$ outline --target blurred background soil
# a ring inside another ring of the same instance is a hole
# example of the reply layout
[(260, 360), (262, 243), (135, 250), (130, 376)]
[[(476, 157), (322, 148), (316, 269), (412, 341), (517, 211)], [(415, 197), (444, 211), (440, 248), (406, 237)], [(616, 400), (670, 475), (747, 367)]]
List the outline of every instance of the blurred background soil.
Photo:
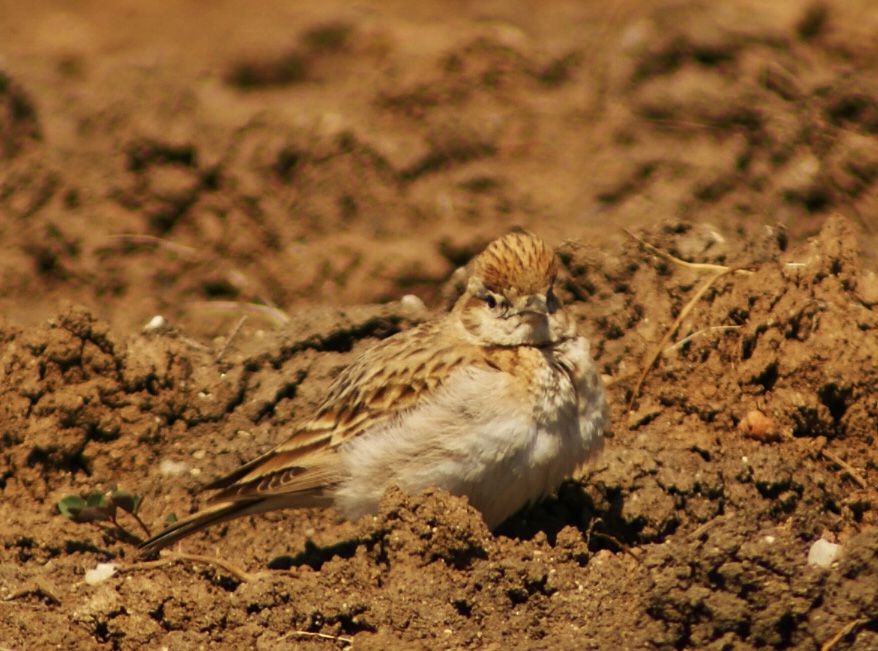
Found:
[[(7, 648), (234, 648), (878, 649), (878, 275), (878, 11), (870, 0), (679, 2), (278, 2), (18, 2), (0, 0), (0, 600), (0, 646)], [(558, 245), (564, 269), (560, 294), (589, 336), (612, 399), (613, 433), (602, 454), (554, 497), (490, 532), (464, 501), (438, 492), (412, 498), (389, 492), (378, 516), (346, 524), (331, 512), (288, 512), (237, 521), (184, 541), (183, 552), (225, 559), (236, 567), (166, 557), (146, 564), (135, 553), (140, 526), (124, 512), (117, 527), (73, 523), (56, 512), (59, 498), (120, 487), (144, 498), (138, 514), (152, 531), (203, 502), (198, 486), (273, 446), (314, 409), (338, 369), (371, 344), (436, 314), (454, 293), (453, 272), (492, 239), (518, 225)], [(840, 546), (827, 568), (808, 564), (809, 551), (819, 538)], [(114, 563), (115, 575), (93, 585), (84, 576), (99, 563)]]

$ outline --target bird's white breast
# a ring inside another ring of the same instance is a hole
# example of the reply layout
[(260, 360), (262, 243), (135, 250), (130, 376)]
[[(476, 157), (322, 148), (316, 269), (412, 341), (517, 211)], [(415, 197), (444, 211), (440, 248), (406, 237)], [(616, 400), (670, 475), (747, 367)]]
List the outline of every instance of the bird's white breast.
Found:
[(490, 368), (472, 366), (456, 370), (433, 396), (388, 424), (371, 429), (340, 448), (343, 481), (335, 495), (336, 504), (351, 520), (374, 510), (385, 490), (393, 484), (412, 494), (434, 485), (455, 494), (467, 496), (472, 504), (482, 512), (489, 527), (494, 527), (522, 507), (552, 491), (597, 448), (608, 419), (602, 384), (595, 371), (585, 338), (577, 338), (537, 357), (538, 362), (527, 378)]

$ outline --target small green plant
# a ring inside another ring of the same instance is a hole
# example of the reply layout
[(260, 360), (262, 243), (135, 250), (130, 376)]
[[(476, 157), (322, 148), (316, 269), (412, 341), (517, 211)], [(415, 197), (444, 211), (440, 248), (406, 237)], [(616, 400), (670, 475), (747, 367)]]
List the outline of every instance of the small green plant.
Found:
[(56, 505), (60, 514), (77, 523), (95, 523), (104, 528), (101, 523), (109, 522), (123, 534), (134, 537), (117, 519), (120, 510), (131, 515), (147, 535), (151, 535), (148, 529), (137, 513), (142, 501), (142, 497), (114, 487), (105, 492), (98, 491), (89, 493), (83, 496), (75, 495), (64, 496)]

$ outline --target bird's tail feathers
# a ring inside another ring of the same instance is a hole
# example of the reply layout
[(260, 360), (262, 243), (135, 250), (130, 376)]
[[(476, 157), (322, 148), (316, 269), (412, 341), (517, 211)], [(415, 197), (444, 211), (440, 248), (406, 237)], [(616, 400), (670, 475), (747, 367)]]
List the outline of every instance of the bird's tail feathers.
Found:
[(140, 548), (143, 555), (158, 551), (175, 543), (181, 539), (208, 527), (233, 519), (285, 508), (295, 508), (325, 505), (326, 498), (319, 491), (298, 493), (293, 500), (291, 495), (261, 495), (247, 498), (223, 501), (212, 504), (201, 510), (172, 524), (163, 531), (143, 543)]
[(171, 545), (185, 537), (203, 529), (225, 521), (266, 511), (264, 497), (252, 500), (244, 500), (220, 502), (212, 505), (172, 524), (163, 531), (151, 538), (141, 545), (141, 554), (145, 555), (162, 549)]

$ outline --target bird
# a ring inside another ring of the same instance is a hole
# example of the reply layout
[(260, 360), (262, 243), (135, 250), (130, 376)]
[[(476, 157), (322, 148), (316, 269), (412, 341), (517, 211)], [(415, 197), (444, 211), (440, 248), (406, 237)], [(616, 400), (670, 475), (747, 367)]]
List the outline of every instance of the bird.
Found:
[(493, 241), (465, 267), (465, 289), (447, 313), (389, 337), (366, 350), (338, 375), (313, 415), (296, 426), (288, 440), (205, 487), (216, 491), (204, 509), (176, 522), (141, 545), (142, 554), (152, 553), (206, 527), (240, 517), (286, 508), (335, 507), (350, 521), (375, 512), (385, 491), (394, 485), (411, 495), (433, 487), (467, 498), (492, 530), (526, 506), (554, 492), (562, 482), (600, 449), (610, 421), (604, 385), (590, 352), (590, 344), (555, 293), (560, 263), (552, 247), (528, 231), (513, 231)]

